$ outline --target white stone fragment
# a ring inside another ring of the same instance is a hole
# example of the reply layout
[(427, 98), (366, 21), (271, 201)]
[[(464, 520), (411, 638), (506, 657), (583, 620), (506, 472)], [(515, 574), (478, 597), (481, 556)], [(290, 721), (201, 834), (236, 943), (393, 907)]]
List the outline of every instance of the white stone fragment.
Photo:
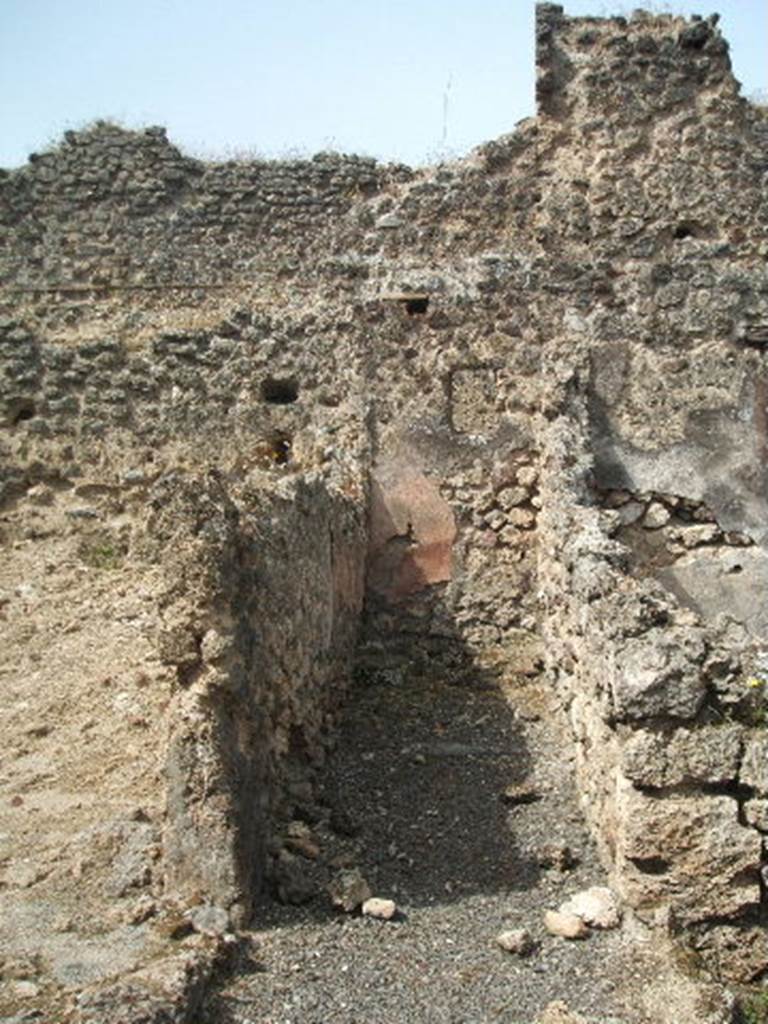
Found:
[(522, 956), (529, 954), (533, 949), (533, 941), (531, 936), (527, 929), (514, 929), (503, 931), (497, 935), (496, 940), (497, 945), (506, 952)]
[(362, 912), (364, 916), (371, 917), (382, 920), (391, 920), (396, 913), (397, 909), (395, 902), (391, 900), (378, 897), (372, 897), (364, 901), (362, 908)]
[(230, 926), (229, 915), (225, 909), (212, 905), (200, 905), (191, 910), (189, 916), (190, 922), (195, 931), (201, 934), (211, 936), (220, 936), (227, 932)]
[(644, 517), (643, 524), (647, 529), (657, 529), (667, 525), (671, 517), (671, 513), (662, 503), (654, 501), (649, 506)]
[(38, 996), (40, 992), (40, 987), (36, 984), (28, 980), (20, 980), (14, 982), (12, 986), (13, 993), (17, 998), (22, 999), (34, 998)]
[(576, 915), (559, 911), (547, 910), (544, 916), (544, 923), (547, 930), (550, 934), (570, 940), (587, 938), (589, 934), (589, 929), (583, 919)]
[(621, 913), (617, 898), (610, 888), (604, 887), (593, 887), (576, 894), (560, 906), (559, 913), (580, 917), (590, 927), (602, 929), (611, 929), (617, 927), (621, 920)]

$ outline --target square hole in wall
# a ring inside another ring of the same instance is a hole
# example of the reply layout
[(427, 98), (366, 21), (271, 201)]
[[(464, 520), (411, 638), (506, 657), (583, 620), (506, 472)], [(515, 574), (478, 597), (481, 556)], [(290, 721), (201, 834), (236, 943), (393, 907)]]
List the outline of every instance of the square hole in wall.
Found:
[(410, 317), (422, 317), (429, 311), (430, 305), (430, 299), (429, 295), (422, 293), (396, 293), (381, 296), (386, 301), (391, 301), (397, 303), (406, 313)]
[(280, 378), (268, 377), (261, 382), (260, 391), (262, 400), (270, 404), (291, 404), (297, 401), (299, 393), (299, 384), (294, 378)]
[(411, 316), (420, 316), (426, 314), (429, 308), (429, 297), (425, 295), (417, 295), (408, 297), (403, 300), (403, 304), (408, 315)]

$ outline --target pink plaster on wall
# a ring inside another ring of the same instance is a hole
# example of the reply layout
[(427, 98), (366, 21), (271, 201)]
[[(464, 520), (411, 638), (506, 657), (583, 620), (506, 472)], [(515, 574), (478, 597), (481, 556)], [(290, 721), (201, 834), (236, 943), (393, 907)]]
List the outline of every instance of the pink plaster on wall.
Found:
[(436, 482), (414, 466), (398, 460), (378, 464), (374, 471), (371, 499), (368, 584), (371, 589), (395, 602), (431, 585), (450, 580), (452, 576), (452, 553), (457, 531), (452, 509), (441, 496)]

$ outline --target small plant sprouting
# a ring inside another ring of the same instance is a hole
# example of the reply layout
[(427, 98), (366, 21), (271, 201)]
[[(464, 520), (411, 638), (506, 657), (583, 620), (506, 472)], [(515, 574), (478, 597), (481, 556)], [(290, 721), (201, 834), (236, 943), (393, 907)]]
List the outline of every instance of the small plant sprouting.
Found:
[(768, 651), (760, 650), (756, 652), (751, 672), (744, 678), (744, 697), (740, 703), (742, 711), (739, 717), (753, 727), (763, 727), (768, 726)]
[(740, 703), (740, 709), (737, 717), (746, 724), (753, 727), (765, 727), (768, 723), (768, 688), (765, 681), (755, 676), (749, 676), (745, 682), (746, 692), (743, 699)]
[(744, 1024), (768, 1024), (768, 989), (761, 989), (750, 992), (739, 999), (739, 1020)]
[(95, 537), (82, 540), (78, 551), (81, 561), (91, 568), (103, 570), (116, 570), (122, 566), (124, 559), (124, 553), (114, 541), (108, 538), (100, 537)]

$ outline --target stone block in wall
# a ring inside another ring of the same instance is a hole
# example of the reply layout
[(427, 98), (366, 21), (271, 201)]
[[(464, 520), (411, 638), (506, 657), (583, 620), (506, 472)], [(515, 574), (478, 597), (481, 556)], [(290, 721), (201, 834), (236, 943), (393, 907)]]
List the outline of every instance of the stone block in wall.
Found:
[(743, 727), (732, 723), (695, 729), (679, 728), (672, 731), (658, 731), (640, 730), (630, 736), (622, 751), (621, 766), (624, 773), (637, 787), (661, 788), (690, 783), (729, 783), (737, 778), (742, 748)]
[(768, 633), (768, 610), (763, 599), (768, 583), (768, 554), (760, 548), (718, 547), (711, 545), (718, 537), (713, 523), (697, 527), (687, 526), (676, 531), (682, 546), (692, 547), (698, 542), (697, 531), (705, 544), (658, 572), (658, 579), (672, 592), (685, 597), (687, 605), (696, 609), (706, 621), (712, 622), (720, 615), (726, 614), (745, 624), (753, 636), (760, 637)]
[(728, 918), (756, 906), (760, 900), (759, 870), (762, 838), (755, 830), (739, 825), (737, 801), (728, 796), (652, 796), (627, 785), (619, 799), (620, 834), (617, 842), (619, 884), (625, 899), (640, 912), (666, 905), (672, 905), (676, 920), (683, 924), (714, 918)]
[(768, 732), (763, 731), (752, 737), (746, 747), (740, 774), (740, 781), (744, 784), (753, 788), (761, 796), (768, 795)]
[(768, 932), (763, 925), (723, 924), (707, 927), (700, 935), (694, 937), (693, 946), (698, 952), (705, 955), (707, 961), (721, 981), (739, 984), (747, 984), (759, 978), (768, 967)]
[(768, 832), (768, 800), (764, 799), (754, 799), (745, 801), (744, 806), (744, 815), (746, 822), (762, 832)]
[(696, 715), (706, 696), (706, 686), (702, 666), (705, 655), (705, 645), (700, 631), (686, 627), (653, 628), (641, 636), (629, 639), (617, 653), (611, 683), (613, 713), (617, 719), (628, 721), (659, 717), (687, 719)]

